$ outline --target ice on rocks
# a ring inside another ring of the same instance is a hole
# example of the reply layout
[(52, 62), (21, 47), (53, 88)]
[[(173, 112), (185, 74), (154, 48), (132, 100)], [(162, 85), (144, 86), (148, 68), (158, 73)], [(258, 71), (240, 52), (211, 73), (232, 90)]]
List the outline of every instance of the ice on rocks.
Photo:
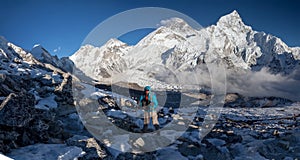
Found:
[(35, 105), (35, 108), (45, 110), (53, 109), (57, 108), (58, 105), (56, 101), (55, 102), (55, 98), (56, 96), (54, 95), (52, 95), (46, 98), (42, 98), (44, 99), (39, 100), (38, 104)]
[(127, 115), (122, 112), (123, 111), (117, 110), (111, 109), (113, 110), (110, 110), (106, 113), (108, 114), (106, 115), (111, 117), (123, 119), (127, 117)]
[(207, 139), (208, 142), (215, 146), (222, 146), (226, 144), (226, 142), (225, 141), (220, 139), (213, 138), (211, 139)]

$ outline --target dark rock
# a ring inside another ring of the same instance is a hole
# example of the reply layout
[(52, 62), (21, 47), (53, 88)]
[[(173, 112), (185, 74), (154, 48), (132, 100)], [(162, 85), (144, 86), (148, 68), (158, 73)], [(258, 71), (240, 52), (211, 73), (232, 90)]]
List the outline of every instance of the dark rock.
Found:
[(20, 135), (16, 132), (14, 131), (4, 131), (3, 128), (0, 132), (0, 152), (6, 153), (10, 151), (10, 146), (14, 146), (16, 144), (13, 142), (17, 141), (17, 137)]
[(38, 94), (40, 97), (44, 98), (48, 97), (52, 95), (54, 90), (54, 87), (44, 86), (40, 86), (42, 87), (37, 87), (35, 90)]
[(36, 81), (39, 81), (40, 82), (42, 86), (52, 86), (53, 83), (52, 82), (51, 76), (49, 75), (45, 75), (44, 77), (36, 79)]
[(283, 159), (286, 157), (291, 157), (294, 159), (296, 159), (300, 157), (300, 146), (299, 148), (300, 140), (300, 133), (295, 132), (294, 134), (285, 136), (284, 137), (276, 138), (273, 140), (266, 140), (261, 147), (258, 148), (258, 152), (263, 156), (269, 159)]
[(112, 108), (116, 108), (117, 106), (117, 105), (114, 99), (112, 98), (114, 97), (109, 96), (105, 96), (103, 97), (102, 97), (98, 99), (98, 103), (104, 106)]
[(150, 152), (150, 153), (139, 154), (135, 154), (126, 152), (127, 153), (120, 153), (117, 157), (116, 159), (121, 160), (127, 160), (131, 159), (140, 160), (152, 160), (156, 159), (155, 155), (154, 154)]
[(34, 141), (28, 137), (30, 136), (26, 135), (29, 134), (27, 132), (23, 132), (22, 139), (21, 137), (22, 141), (22, 144), (25, 145), (30, 145), (34, 144)]
[[(21, 92), (17, 94), (12, 93), (3, 101), (1, 105), (0, 116), (0, 140), (3, 144), (13, 148), (20, 146), (24, 146), (40, 142), (48, 142), (50, 138), (59, 138), (63, 139), (68, 137), (63, 136), (63, 131), (62, 127), (59, 122), (55, 120), (55, 116), (52, 112), (46, 111), (41, 110), (34, 108), (35, 103), (35, 99), (33, 95), (29, 93), (25, 92)], [(2, 152), (6, 152), (8, 150), (2, 147)]]
[(10, 152), (10, 147), (5, 143), (1, 140), (0, 141), (0, 152), (6, 153)]
[(182, 155), (178, 150), (171, 148), (163, 148), (165, 149), (158, 150), (156, 154), (157, 159), (162, 159), (162, 160), (166, 159), (179, 160), (183, 160), (188, 159)]
[(83, 134), (84, 130), (84, 127), (77, 113), (73, 113), (71, 114), (70, 114), (66, 116), (59, 117), (58, 119), (61, 120), (62, 124), (62, 127), (65, 129), (63, 130), (73, 134)]
[(62, 66), (59, 67), (61, 68), (65, 71), (71, 73), (73, 72), (73, 68), (75, 67), (74, 64), (74, 62), (67, 57), (63, 57), (60, 59), (62, 63)]
[(182, 155), (187, 156), (196, 156), (200, 154), (201, 154), (201, 152), (200, 148), (194, 145), (195, 144), (190, 144), (186, 142), (182, 143), (182, 144), (178, 146), (178, 150)]
[(229, 134), (227, 140), (226, 138), (226, 143), (229, 144), (238, 143), (242, 142), (242, 136), (239, 135)]
[(1, 84), (0, 87), (0, 95), (3, 96), (7, 96), (11, 93), (13, 93), (13, 89), (12, 91), (7, 85), (4, 84)]
[[(9, 94), (14, 92), (15, 91), (20, 91), (20, 84), (15, 82), (11, 77), (12, 76), (8, 76), (4, 74), (0, 74), (0, 85), (1, 83), (0, 88), (0, 96), (8, 96)], [(17, 78), (16, 76), (15, 78)]]
[(17, 95), (13, 93), (8, 96), (2, 103), (0, 108), (2, 108), (0, 112), (0, 124), (12, 127), (22, 127), (26, 125), (33, 119), (32, 114), (34, 114), (34, 110), (33, 106), (35, 105), (35, 100), (34, 95), (22, 92)]
[(10, 75), (8, 76), (6, 76), (6, 78), (4, 82), (2, 82), (8, 86), (8, 87), (16, 92), (20, 92), (21, 90), (21, 88), (27, 88), (25, 87), (29, 85), (28, 84), (24, 84), (22, 83), (23, 81), (21, 77), (20, 76)]
[(56, 108), (55, 112), (58, 117), (62, 116), (66, 116), (73, 113), (77, 113), (76, 107), (74, 105), (66, 104), (63, 105), (62, 103), (58, 103), (58, 107)]
[[(204, 157), (204, 159), (211, 159), (228, 160), (233, 158), (230, 155), (229, 151), (227, 152), (225, 147), (221, 148), (216, 147), (218, 146), (209, 146), (205, 148), (202, 147), (201, 150), (201, 152)], [(226, 151), (222, 151), (222, 149), (224, 148), (225, 150)]]
[(74, 102), (72, 88), (72, 76), (69, 74), (64, 72), (63, 77), (64, 78), (62, 82), (59, 86), (57, 86), (54, 92), (57, 95), (55, 99), (57, 102), (62, 104), (63, 105), (68, 104), (73, 105)]

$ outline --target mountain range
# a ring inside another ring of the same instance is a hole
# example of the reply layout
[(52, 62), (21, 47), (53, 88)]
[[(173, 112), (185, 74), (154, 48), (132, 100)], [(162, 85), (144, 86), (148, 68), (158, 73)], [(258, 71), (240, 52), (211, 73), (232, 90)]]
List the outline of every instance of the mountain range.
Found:
[(79, 50), (69, 57), (64, 57), (60, 59), (56, 56), (52, 56), (47, 50), (40, 45), (35, 45), (29, 52), (9, 42), (3, 37), (1, 37), (1, 57), (16, 61), (23, 60), (32, 63), (37, 63), (37, 62), (50, 64), (67, 72), (72, 72), (73, 69), (79, 69), (86, 75), (101, 82), (124, 81), (136, 83), (142, 86), (148, 84), (158, 87), (163, 87), (167, 86), (165, 77), (174, 77), (177, 73), (188, 72), (192, 72), (208, 63), (218, 63), (217, 58), (221, 59), (226, 64), (226, 68), (230, 70), (240, 70), (259, 71), (265, 68), (272, 74), (279, 74), (288, 75), (298, 68), (300, 56), (300, 47), (289, 47), (279, 38), (263, 32), (254, 31), (250, 26), (245, 25), (237, 11), (233, 12), (220, 18), (216, 24), (198, 30), (194, 29), (182, 19), (178, 18), (172, 18), (164, 21), (162, 25), (146, 36), (135, 45), (131, 46), (115, 38), (108, 41), (103, 46), (99, 47), (88, 45), (81, 46)]
[(141, 85), (147, 84), (162, 83), (159, 80), (160, 75), (169, 75), (171, 72), (175, 74), (178, 72), (191, 71), (208, 62), (217, 63), (216, 58), (221, 58), (228, 68), (226, 69), (259, 71), (265, 67), (270, 73), (287, 75), (294, 71), (299, 65), (300, 55), (300, 47), (289, 47), (279, 38), (266, 33), (253, 30), (251, 26), (245, 25), (241, 17), (236, 10), (220, 18), (216, 24), (198, 30), (194, 29), (182, 19), (178, 18), (173, 18), (164, 21), (162, 25), (146, 36), (135, 45), (131, 46), (117, 39), (110, 39), (107, 43), (100, 47), (88, 45), (83, 46), (69, 58), (74, 62), (75, 66), (84, 72), (88, 76), (101, 81), (105, 81), (105, 79), (120, 81), (131, 81), (136, 82)]

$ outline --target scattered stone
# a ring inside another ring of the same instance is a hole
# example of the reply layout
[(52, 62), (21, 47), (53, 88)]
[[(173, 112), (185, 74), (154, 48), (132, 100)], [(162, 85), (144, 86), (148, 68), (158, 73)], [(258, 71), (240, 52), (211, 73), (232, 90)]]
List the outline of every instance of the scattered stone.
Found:
[(294, 134), (278, 138), (276, 138), (273, 140), (266, 140), (261, 147), (258, 148), (259, 153), (263, 156), (269, 159), (283, 159), (286, 157), (291, 157), (295, 159), (300, 157), (300, 148), (299, 144), (300, 140), (299, 135), (300, 137), (300, 133), (295, 132)]

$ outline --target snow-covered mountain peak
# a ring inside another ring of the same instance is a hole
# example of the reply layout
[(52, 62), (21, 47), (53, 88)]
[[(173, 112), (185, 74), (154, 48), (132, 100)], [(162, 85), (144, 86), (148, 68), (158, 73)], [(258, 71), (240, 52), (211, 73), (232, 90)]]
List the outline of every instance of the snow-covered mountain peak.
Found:
[(190, 26), (182, 19), (177, 17), (175, 17), (165, 20), (163, 20), (160, 22), (162, 26), (169, 27), (167, 28), (181, 29), (185, 27), (186, 27)]
[(234, 11), (228, 14), (223, 16), (219, 19), (218, 23), (226, 23), (234, 21), (241, 22), (242, 22), (242, 19), (238, 12), (235, 10)]
[[(209, 38), (211, 39), (211, 47), (216, 48), (225, 48), (227, 56), (229, 53), (233, 53), (236, 47), (238, 47), (243, 50), (250, 42), (253, 37), (254, 32), (251, 27), (244, 24), (241, 17), (240, 16), (236, 10), (231, 13), (221, 17), (217, 23), (216, 25), (213, 25), (206, 28), (208, 34), (209, 33), (210, 34)], [(243, 68), (247, 68), (245, 65)]]
[(35, 44), (33, 47), (33, 48), (40, 47), (41, 47), (41, 44)]
[(163, 26), (162, 27), (158, 29), (165, 28), (172, 31), (182, 35), (186, 35), (184, 36), (191, 34), (195, 34), (195, 29), (192, 28), (187, 22), (182, 19), (177, 17), (175, 17), (165, 20), (163, 20), (159, 23)]
[(137, 47), (142, 47), (142, 48), (150, 46), (159, 46), (161, 52), (165, 52), (166, 50), (178, 45), (181, 43), (183, 43), (189, 39), (191, 39), (195, 38), (198, 34), (197, 30), (193, 29), (187, 22), (180, 18), (175, 17), (170, 19), (162, 20), (160, 23), (161, 26), (154, 31), (149, 34), (140, 41), (139, 42), (136, 46)]
[(116, 47), (127, 46), (127, 44), (115, 38), (113, 38), (109, 40), (104, 44), (105, 47), (110, 48)]
[[(300, 49), (295, 47), (293, 48), (288, 47), (283, 41), (276, 37), (262, 32), (253, 31), (251, 27), (244, 24), (241, 17), (237, 11), (233, 12), (220, 18), (216, 25), (209, 26), (200, 30), (193, 29), (189, 24), (182, 19), (178, 18), (171, 18), (160, 22), (161, 26), (146, 36), (134, 46), (130, 46), (116, 39), (111, 39), (104, 45), (100, 47), (88, 46), (81, 47), (71, 58), (75, 63), (76, 67), (80, 69), (90, 76), (96, 79), (111, 78), (113, 74), (122, 76), (129, 71), (128, 75), (123, 77), (130, 77), (130, 74), (138, 75), (134, 81), (140, 84), (147, 84), (149, 81), (139, 78), (144, 77), (148, 77), (155, 82), (155, 75), (159, 75), (163, 72), (157, 71), (153, 71), (153, 66), (158, 66), (159, 70), (173, 69), (180, 72), (189, 71), (217, 57), (221, 57), (225, 62), (228, 69), (242, 69), (258, 71), (264, 68), (269, 68), (272, 73), (283, 73), (287, 74), (291, 73), (298, 64)], [(217, 51), (212, 53), (207, 51), (210, 49)]]
[(251, 30), (253, 29), (249, 26), (245, 25), (241, 17), (237, 11), (235, 9), (234, 11), (229, 14), (228, 14), (224, 16), (223, 16), (218, 20), (217, 25), (220, 28), (231, 28), (232, 30), (239, 31), (247, 30)]

